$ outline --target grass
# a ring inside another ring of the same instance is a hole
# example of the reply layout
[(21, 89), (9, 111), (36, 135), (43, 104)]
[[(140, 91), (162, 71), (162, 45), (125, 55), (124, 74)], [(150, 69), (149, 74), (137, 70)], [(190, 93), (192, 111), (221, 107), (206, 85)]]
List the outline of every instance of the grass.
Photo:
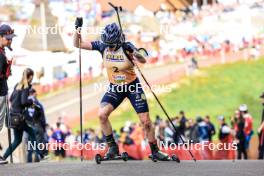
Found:
[[(221, 114), (226, 116), (228, 120), (240, 104), (247, 104), (250, 112), (254, 119), (254, 129), (256, 130), (260, 123), (262, 108), (260, 101), (259, 96), (264, 90), (264, 58), (262, 58), (257, 61), (242, 61), (230, 64), (219, 65), (204, 69), (201, 69), (196, 76), (186, 77), (175, 83), (171, 83), (178, 86), (170, 92), (165, 94), (159, 95), (160, 100), (171, 117), (177, 116), (180, 110), (184, 110), (188, 118), (195, 118), (199, 115), (201, 116), (210, 115), (214, 124), (217, 124), (217, 116)], [(128, 101), (126, 101), (111, 115), (110, 119), (114, 129), (119, 130), (124, 125), (127, 120), (134, 122), (139, 122), (138, 118), (134, 110)], [(148, 97), (151, 118), (154, 119), (158, 113), (165, 120), (165, 116), (151, 94)], [(98, 128), (99, 126), (98, 119), (89, 121), (84, 127), (89, 127)]]

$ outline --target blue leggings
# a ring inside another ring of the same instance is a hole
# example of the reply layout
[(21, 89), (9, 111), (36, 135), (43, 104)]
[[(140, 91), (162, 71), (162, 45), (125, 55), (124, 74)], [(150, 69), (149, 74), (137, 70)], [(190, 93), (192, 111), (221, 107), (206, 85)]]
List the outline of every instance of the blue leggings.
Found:
[(101, 101), (101, 103), (107, 103), (111, 104), (114, 108), (115, 109), (120, 105), (125, 98), (128, 98), (130, 101), (136, 112), (139, 113), (149, 112), (148, 105), (145, 94), (143, 90), (142, 86), (137, 77), (134, 81), (128, 84), (121, 85), (117, 85), (110, 83), (108, 90), (103, 97)]
[[(7, 159), (11, 154), (18, 146), (22, 141), (23, 135), (23, 133), (24, 131), (28, 133), (28, 134), (32, 140), (32, 141), (36, 141), (36, 138), (34, 129), (30, 127), (26, 124), (25, 124), (23, 128), (24, 129), (14, 129), (14, 140), (11, 145), (11, 146), (8, 147), (3, 156), (4, 159)], [(36, 152), (37, 154), (41, 154), (40, 153), (38, 149), (37, 147)]]

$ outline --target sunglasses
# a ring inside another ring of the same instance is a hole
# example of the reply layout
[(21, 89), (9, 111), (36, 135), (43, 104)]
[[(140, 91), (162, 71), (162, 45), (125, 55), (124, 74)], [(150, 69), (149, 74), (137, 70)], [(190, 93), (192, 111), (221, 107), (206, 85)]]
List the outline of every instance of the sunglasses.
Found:
[(0, 35), (3, 36), (7, 35), (14, 34), (14, 29), (9, 30), (4, 32), (1, 32)]
[(4, 34), (7, 35), (14, 34), (14, 29), (12, 29), (8, 31)]

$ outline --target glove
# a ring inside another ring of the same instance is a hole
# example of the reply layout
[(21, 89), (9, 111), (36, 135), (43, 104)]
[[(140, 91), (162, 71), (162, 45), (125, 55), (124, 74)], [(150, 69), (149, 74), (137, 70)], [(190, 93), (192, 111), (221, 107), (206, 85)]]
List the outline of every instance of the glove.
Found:
[(129, 53), (133, 53), (135, 48), (134, 45), (133, 45), (130, 43), (124, 43), (123, 47), (124, 49), (125, 50), (129, 52)]
[(83, 23), (83, 18), (81, 17), (77, 17), (75, 21), (75, 27), (76, 31), (77, 29), (82, 27)]
[(35, 103), (33, 103), (33, 108), (37, 111), (41, 111), (41, 107)]

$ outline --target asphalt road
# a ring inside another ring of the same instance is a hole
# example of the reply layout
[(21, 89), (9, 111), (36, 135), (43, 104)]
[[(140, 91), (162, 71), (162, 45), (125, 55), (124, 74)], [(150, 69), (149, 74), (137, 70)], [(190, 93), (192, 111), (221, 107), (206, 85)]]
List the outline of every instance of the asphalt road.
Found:
[(105, 162), (100, 165), (94, 164), (96, 163), (92, 161), (78, 162), (48, 163), (26, 164), (16, 164), (0, 165), (0, 175), (3, 176), (72, 176), (87, 176), (91, 175), (100, 176), (106, 176), (110, 175), (121, 176), (137, 176), (135, 175), (152, 176), (156, 175), (165, 176), (171, 176), (169, 175), (178, 176), (264, 176), (264, 161), (251, 160), (249, 161), (198, 161), (195, 163), (192, 161), (183, 161), (179, 164), (174, 162), (160, 162), (154, 163), (148, 160), (146, 161), (129, 161), (126, 163), (122, 161), (111, 161)]

